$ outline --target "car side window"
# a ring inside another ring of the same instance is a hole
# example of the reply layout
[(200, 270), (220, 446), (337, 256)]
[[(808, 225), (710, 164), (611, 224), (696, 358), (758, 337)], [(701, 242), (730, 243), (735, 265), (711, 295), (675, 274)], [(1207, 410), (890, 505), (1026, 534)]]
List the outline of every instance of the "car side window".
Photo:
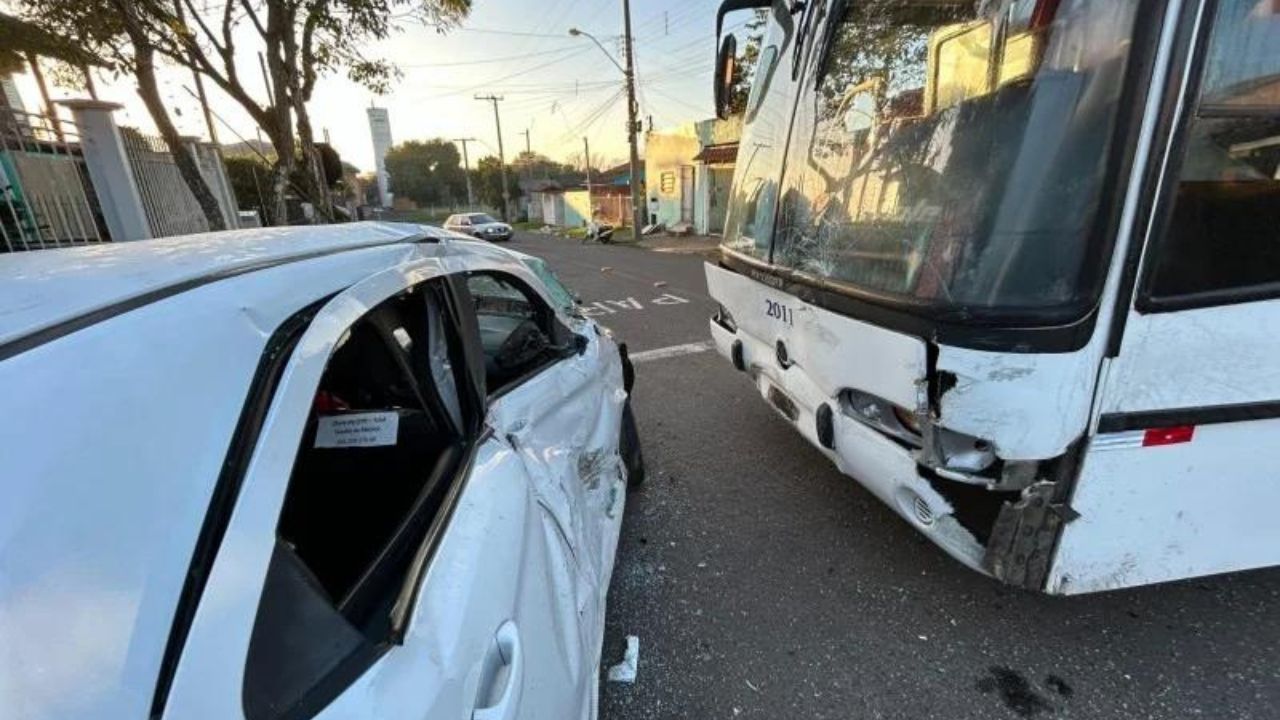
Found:
[(444, 287), (429, 281), (380, 304), (344, 332), (323, 373), (300, 442), (277, 527), (277, 535), (249, 647), (244, 680), (244, 709), (249, 720), (311, 717), (333, 699), (401, 635), (423, 567), (417, 559), (434, 526), (444, 521), (446, 499), (462, 472), (469, 441), (464, 412), (476, 412), (458, 390), (467, 385), (455, 374), (466, 366), (456, 328), (444, 319)]
[(563, 355), (562, 349), (556, 345), (557, 340), (569, 332), (560, 328), (551, 309), (533, 290), (515, 277), (502, 273), (485, 271), (468, 274), (467, 286), (473, 301), (485, 357), (486, 383), (490, 393), (499, 393), (517, 384)]

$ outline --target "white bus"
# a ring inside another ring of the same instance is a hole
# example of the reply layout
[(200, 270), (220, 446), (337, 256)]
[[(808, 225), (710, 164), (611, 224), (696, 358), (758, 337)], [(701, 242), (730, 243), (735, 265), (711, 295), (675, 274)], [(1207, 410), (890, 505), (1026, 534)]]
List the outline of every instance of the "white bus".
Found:
[[(745, 115), (720, 262), (705, 269), (710, 293), (721, 306), (709, 325), (718, 349), (801, 434), (954, 558), (1005, 583), (1056, 595), (1090, 592), (1280, 564), (1280, 343), (1280, 1), (1265, 0), (726, 0), (719, 10), (717, 34), (729, 12), (764, 7), (768, 19)], [(717, 59), (717, 111), (728, 112), (735, 41), (727, 34)]]

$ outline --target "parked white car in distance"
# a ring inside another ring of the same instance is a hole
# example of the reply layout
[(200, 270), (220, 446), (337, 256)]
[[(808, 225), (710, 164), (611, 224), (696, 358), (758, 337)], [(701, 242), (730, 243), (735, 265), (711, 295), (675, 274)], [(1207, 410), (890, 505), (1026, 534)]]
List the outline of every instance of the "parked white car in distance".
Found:
[(469, 242), (441, 242), (447, 233), (415, 225), (360, 224), (266, 229), (0, 256), (0, 381), (7, 387), (0, 464), (5, 500), (0, 507), (0, 678), (6, 717), (34, 720), (73, 718), (594, 718), (605, 604), (629, 479), (642, 478), (642, 463), (628, 404), (630, 368), (621, 349), (590, 320), (570, 314), (526, 265), (500, 249)]
[(499, 221), (485, 213), (464, 213), (452, 215), (445, 221), (444, 228), (451, 231), (469, 235), (476, 238), (493, 242), (506, 241), (511, 239), (513, 233), (511, 225)]

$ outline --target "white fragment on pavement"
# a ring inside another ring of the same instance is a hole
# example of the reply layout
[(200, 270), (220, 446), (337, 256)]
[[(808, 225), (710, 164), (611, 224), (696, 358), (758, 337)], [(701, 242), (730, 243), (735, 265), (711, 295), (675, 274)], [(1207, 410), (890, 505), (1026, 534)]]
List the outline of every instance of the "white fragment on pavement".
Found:
[(659, 288), (667, 286), (668, 283), (665, 281), (655, 281), (652, 286)]
[(922, 641), (927, 641), (928, 637), (925, 635), (918, 635), (918, 639)]
[(711, 350), (714, 346), (713, 341), (703, 341), (690, 343), (632, 353), (628, 357), (634, 363), (639, 363), (705, 352)]
[(697, 568), (705, 568), (707, 567), (707, 563), (705, 562), (701, 562), (697, 563)]
[(628, 635), (626, 639), (626, 648), (622, 662), (610, 667), (608, 671), (608, 680), (612, 682), (634, 683), (637, 675), (639, 644), (638, 636)]
[(609, 272), (613, 270), (612, 266), (602, 266), (600, 272), (604, 273)]
[(760, 689), (752, 683), (748, 678), (745, 682), (748, 687), (752, 690), (758, 693)]

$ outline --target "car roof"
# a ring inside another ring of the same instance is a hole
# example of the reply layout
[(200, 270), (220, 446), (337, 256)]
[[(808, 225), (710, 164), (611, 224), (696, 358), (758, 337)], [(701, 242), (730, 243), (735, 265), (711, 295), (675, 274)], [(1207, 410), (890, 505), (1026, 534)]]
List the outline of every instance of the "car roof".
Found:
[(427, 226), (396, 223), (362, 222), (345, 224), (239, 230), (20, 253), (0, 256), (0, 360), (22, 351), (45, 335), (69, 332), (116, 309), (123, 310), (212, 281), (295, 261), (365, 247), (438, 239), (443, 233)]

